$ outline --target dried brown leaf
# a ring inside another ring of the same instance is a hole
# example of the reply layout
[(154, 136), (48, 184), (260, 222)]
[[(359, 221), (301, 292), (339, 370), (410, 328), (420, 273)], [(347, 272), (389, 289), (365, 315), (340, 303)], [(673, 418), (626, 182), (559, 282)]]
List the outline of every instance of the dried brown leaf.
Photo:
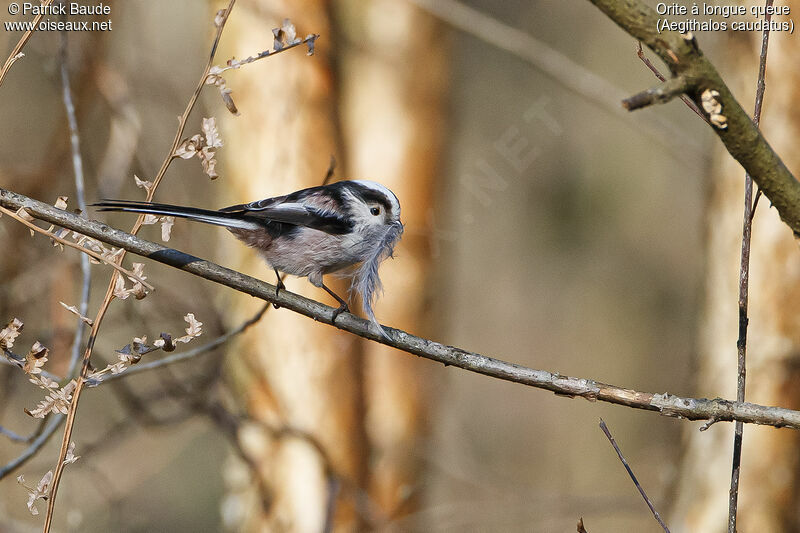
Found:
[(138, 176), (134, 174), (134, 178), (136, 186), (143, 189), (149, 194), (153, 186), (153, 182), (149, 181), (141, 180)]
[[(16, 211), (16, 215), (28, 222), (33, 223), (35, 219), (22, 207)], [(35, 231), (31, 229), (30, 232), (31, 237), (35, 236)]]
[[(144, 280), (148, 278), (144, 274), (144, 263), (133, 263), (133, 268), (131, 269), (131, 273), (138, 278)], [(129, 277), (130, 281), (136, 281), (136, 279)]]
[(184, 320), (190, 325), (185, 329), (186, 335), (179, 338), (175, 339), (175, 342), (186, 343), (190, 342), (193, 339), (199, 337), (202, 333), (202, 322), (199, 322), (195, 317), (193, 313), (189, 313), (184, 316)]
[(93, 325), (93, 321), (89, 318), (82, 315), (80, 313), (76, 306), (69, 306), (63, 302), (59, 301), (60, 305), (61, 305), (67, 310), (78, 316), (80, 319), (82, 321), (91, 327)]
[(219, 176), (216, 171), (215, 168), (217, 162), (214, 156), (214, 152), (208, 148), (204, 148), (199, 152), (199, 156), (203, 170), (212, 180), (218, 178)]
[(44, 389), (51, 389), (58, 388), (59, 385), (58, 382), (45, 376), (39, 375), (37, 376), (33, 376), (29, 381)]
[(117, 276), (114, 289), (113, 291), (113, 295), (118, 298), (123, 300), (127, 299), (130, 294), (129, 290), (125, 286), (125, 279), (121, 276)]
[(121, 362), (121, 361), (114, 364), (109, 365), (108, 368), (112, 375), (113, 374), (118, 374), (123, 372), (127, 367), (124, 362)]
[(170, 352), (174, 351), (176, 347), (170, 334), (162, 332), (159, 339), (154, 342), (154, 346), (161, 349), (166, 352)]
[(273, 50), (277, 52), (284, 48), (285, 34), (281, 28), (273, 28), (272, 30), (274, 37)]
[(231, 90), (227, 88), (222, 88), (220, 89), (222, 100), (226, 107), (230, 112), (236, 116), (240, 116), (240, 113), (231, 95)]
[(67, 452), (64, 459), (64, 464), (71, 464), (76, 462), (80, 457), (75, 455), (74, 456), (75, 442), (73, 441), (69, 444)]
[(307, 56), (313, 56), (315, 52), (315, 42), (319, 35), (313, 34), (309, 34), (305, 39), (308, 48), (307, 52)]
[(29, 494), (27, 506), (32, 515), (38, 515), (39, 512), (34, 503), (39, 499), (46, 499), (49, 493), (49, 489), (53, 478), (53, 471), (49, 470), (39, 481), (35, 489), (26, 486), (24, 482), (24, 475), (17, 476), (17, 482), (25, 487)]
[(141, 283), (135, 282), (132, 288), (129, 292), (138, 300), (145, 298), (147, 294), (145, 287)]
[(218, 148), (223, 146), (223, 143), (220, 137), (217, 126), (215, 117), (202, 118), (202, 130), (206, 140), (205, 145), (212, 148)]
[(296, 31), (295, 27), (293, 23), (291, 23), (290, 19), (286, 18), (283, 22), (281, 30), (283, 31), (286, 37), (286, 41), (287, 45), (292, 45), (296, 44), (301, 41), (296, 37)]
[(24, 207), (20, 207), (16, 212), (16, 215), (25, 220), (29, 222), (33, 222), (35, 220), (33, 216), (32, 216), (26, 211)]
[(184, 159), (189, 159), (196, 155), (197, 151), (203, 146), (203, 140), (201, 134), (194, 134), (191, 138), (183, 140), (182, 142), (176, 150), (174, 156)]
[(26, 355), (23, 367), (24, 372), (31, 375), (40, 374), (45, 363), (47, 362), (49, 350), (38, 341), (37, 340)]
[(24, 326), (22, 321), (15, 317), (12, 321), (7, 324), (5, 328), (0, 331), (0, 348), (9, 349), (13, 347), (14, 342), (21, 332)]
[(166, 242), (170, 240), (171, 234), (172, 229), (174, 225), (175, 217), (169, 216), (162, 216), (161, 219), (161, 236), (162, 240)]
[(30, 411), (26, 410), (26, 413), (35, 418), (43, 418), (51, 412), (57, 412), (63, 414), (67, 414), (72, 396), (76, 386), (76, 381), (73, 379), (62, 388), (57, 390), (51, 390), (44, 400), (40, 401), (36, 408)]
[(220, 9), (216, 14), (214, 19), (214, 23), (215, 27), (219, 28), (221, 26), (225, 19), (227, 10), (225, 9)]

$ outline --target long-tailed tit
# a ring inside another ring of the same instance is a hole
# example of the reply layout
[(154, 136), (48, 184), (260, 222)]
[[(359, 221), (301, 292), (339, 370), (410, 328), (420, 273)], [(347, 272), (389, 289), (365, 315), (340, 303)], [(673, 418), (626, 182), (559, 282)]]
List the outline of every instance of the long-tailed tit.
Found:
[[(325, 290), (341, 304), (335, 312), (334, 319), (343, 311), (349, 310), (346, 302), (323, 283), (323, 275), (340, 271), (351, 280), (350, 293), (357, 293), (361, 298), (365, 312), (385, 338), (386, 334), (375, 318), (372, 306), (382, 286), (378, 273), (379, 264), (391, 255), (403, 232), (398, 198), (387, 187), (373, 181), (352, 180), (304, 189), (287, 195), (224, 208), (218, 211), (165, 204), (122, 200), (104, 201), (94, 204), (102, 211), (119, 211), (180, 217), (225, 227), (246, 244), (257, 249), (275, 271), (308, 278), (312, 284)], [(279, 277), (278, 288), (284, 288)]]

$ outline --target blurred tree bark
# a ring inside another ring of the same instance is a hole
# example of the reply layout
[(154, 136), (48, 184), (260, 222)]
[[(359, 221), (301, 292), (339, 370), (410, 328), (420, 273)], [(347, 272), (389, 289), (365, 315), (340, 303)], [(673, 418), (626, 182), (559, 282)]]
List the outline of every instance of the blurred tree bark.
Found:
[[(292, 313), (272, 309), (260, 323), (245, 334), (230, 352), (242, 407), (265, 426), (242, 428), (239, 441), (256, 466), (270, 494), (253, 495), (249, 478), (237, 486), (235, 474), (227, 476), (231, 490), (222, 513), (227, 525), (242, 531), (323, 531), (330, 492), (327, 473), (329, 467), (345, 480), (348, 489), (363, 487), (366, 451), (363, 437), (360, 358), (354, 339), (332, 328), (316, 325)], [(245, 0), (238, 2), (226, 29), (225, 49), (220, 57), (244, 57), (272, 46), (272, 30), (288, 17), (296, 25), (298, 34), (321, 33), (314, 57), (309, 58), (299, 49), (262, 61), (241, 72), (232, 72), (228, 79), (241, 116), (228, 118), (223, 125), (227, 187), (235, 203), (283, 194), (322, 183), (331, 156), (339, 152), (339, 138), (336, 123), (336, 92), (328, 1)], [(272, 280), (274, 275), (258, 255), (234, 242), (222, 244), (229, 247), (232, 267)], [(358, 523), (353, 501), (341, 490), (335, 504), (336, 524), (351, 530)], [(229, 318), (232, 324), (253, 313), (260, 303), (234, 294)], [(328, 295), (301, 279), (286, 279), (288, 289), (327, 302)], [(295, 437), (292, 433), (272, 433), (264, 428), (306, 433), (308, 438)], [(326, 451), (322, 456), (315, 444)]]
[[(434, 24), (417, 10), (398, 0), (331, 5), (324, 1), (240, 0), (228, 24), (221, 58), (248, 55), (272, 45), (271, 32), (287, 16), (297, 26), (298, 36), (321, 33), (313, 59), (298, 50), (249, 66), (245, 72), (230, 72), (227, 80), (242, 116), (226, 118), (222, 123), (227, 188), (232, 202), (248, 201), (320, 184), (332, 155), (337, 155), (348, 177), (376, 179), (394, 190), (401, 199), (407, 231), (397, 253), (401, 261), (387, 261), (382, 269), (387, 294), (376, 309), (383, 322), (419, 332), (424, 322), (422, 297), (429, 253), (422, 231), (431, 201), (440, 127), (439, 95), (442, 89), (441, 51), (421, 49), (434, 38)], [(247, 332), (230, 352), (232, 378), (241, 407), (262, 424), (241, 428), (240, 443), (255, 464), (269, 493), (258, 495), (243, 465), (233, 461), (227, 471), (229, 492), (222, 510), (227, 527), (249, 531), (322, 531), (332, 511), (335, 530), (357, 530), (397, 514), (413, 492), (419, 454), (413, 453), (425, 421), (424, 389), (416, 373), (419, 362), (280, 310), (271, 310), (261, 323)], [(231, 266), (269, 280), (272, 274), (256, 254), (223, 235)], [(236, 294), (228, 318), (232, 324), (252, 314), (260, 303)], [(325, 301), (330, 298), (303, 279), (288, 278), (288, 289)], [(338, 8), (348, 32), (346, 46), (337, 40), (330, 14)]]
[[(377, 308), (377, 315), (385, 323), (420, 334), (426, 333), (425, 287), (430, 266), (429, 221), (440, 156), (443, 127), (442, 99), (446, 83), (445, 57), (446, 45), (441, 26), (433, 17), (402, 0), (345, 0), (336, 3), (341, 38), (340, 74), (342, 124), (347, 176), (379, 180), (395, 192), (402, 202), (402, 217), (406, 230), (397, 252), (398, 260), (385, 262), (381, 271), (386, 290)], [(423, 375), (427, 363), (376, 343), (364, 342), (364, 368), (365, 426), (370, 445), (369, 493), (384, 517), (390, 519), (413, 510), (418, 499), (416, 480), (423, 454), (420, 447), (427, 420), (427, 383)]]
[[(796, 409), (800, 406), (800, 288), (800, 255), (791, 230), (782, 223), (767, 199), (761, 198), (754, 220), (752, 236), (747, 361), (747, 401)], [(712, 170), (708, 217), (707, 256), (704, 318), (700, 338), (699, 395), (736, 398), (738, 269), (741, 247), (744, 170), (718, 145)], [(800, 527), (797, 510), (800, 499), (800, 435), (796, 432), (745, 425), (739, 496), (738, 526), (741, 531), (797, 531)], [(722, 531), (726, 529), (732, 454), (733, 424), (719, 424), (702, 433), (694, 425), (686, 430), (687, 446), (677, 489), (677, 502), (670, 525), (677, 531)], [(760, 129), (791, 170), (800, 172), (800, 155), (795, 146), (800, 133), (800, 115), (793, 104), (800, 95), (800, 70), (795, 59), (800, 55), (800, 42), (786, 32), (773, 32), (770, 37), (765, 97)], [(741, 103), (754, 101), (761, 33), (726, 32), (725, 63), (734, 66), (725, 76)], [(800, 1), (788, 1), (792, 9), (800, 9)], [(764, 2), (746, 2), (753, 6)]]

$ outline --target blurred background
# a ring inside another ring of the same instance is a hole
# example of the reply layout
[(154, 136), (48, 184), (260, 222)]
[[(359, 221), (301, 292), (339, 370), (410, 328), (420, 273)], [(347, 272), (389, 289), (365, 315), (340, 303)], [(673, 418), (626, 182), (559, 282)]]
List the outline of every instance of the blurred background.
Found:
[[(223, 74), (241, 116), (228, 113), (215, 86), (205, 86), (183, 137), (199, 133), (202, 117), (216, 117), (224, 146), (218, 150), (217, 180), (208, 180), (197, 160), (172, 162), (155, 200), (215, 209), (320, 184), (334, 155), (335, 179), (364, 178), (385, 183), (401, 200), (406, 231), (396, 258), (381, 267), (386, 291), (376, 310), (382, 322), (449, 344), (523, 365), (650, 392), (735, 398), (736, 299), (743, 171), (727, 160), (711, 130), (679, 101), (633, 113), (624, 112), (618, 101), (657, 82), (636, 54), (636, 43), (588, 2), (453, 0), (238, 0), (229, 19), (214, 64), (255, 54), (272, 47), (272, 30), (290, 17), (299, 36), (320, 33), (312, 58), (301, 47)], [(189, 360), (91, 388), (82, 396), (74, 437), (80, 461), (67, 467), (57, 500), (55, 531), (572, 531), (581, 516), (588, 531), (659, 531), (597, 423), (603, 417), (655, 505), (678, 531), (724, 531), (733, 426), (719, 423), (700, 435), (699, 425), (640, 411), (567, 398), (440, 365), (354, 338), (284, 310), (269, 309), (257, 324), (221, 347)], [(219, 1), (111, 2), (112, 31), (66, 33), (68, 68), (75, 100), (88, 203), (101, 198), (144, 199), (132, 176), (151, 181), (167, 155), (175, 128), (207, 61)], [(59, 32), (36, 32), (0, 90), (0, 185), (50, 203), (65, 194), (76, 208), (69, 136), (62, 96)], [(67, 372), (76, 319), (59, 305), (80, 303), (81, 275), (76, 251), (56, 249), (6, 216), (0, 223), (0, 321), (24, 320), (19, 352), (38, 339), (52, 350), (47, 370), (61, 376)], [(754, 363), (750, 401), (793, 407), (798, 337), (795, 318), (796, 246), (764, 199), (755, 220), (754, 251), (751, 347)], [(115, 300), (102, 326), (92, 361), (100, 369), (135, 336), (181, 335), (189, 311), (204, 323), (203, 345), (257, 314), (261, 302), (146, 260), (145, 274), (157, 290), (141, 301)], [(746, 428), (741, 513), (773, 531), (796, 530), (796, 441), (788, 430)], [(769, 139), (782, 155), (792, 148), (799, 116), (788, 112), (798, 80), (796, 36), (775, 33), (764, 115)], [(272, 273), (257, 256), (222, 229), (177, 221), (169, 245), (272, 282)], [(696, 33), (699, 42), (746, 109), (752, 108), (759, 35)], [(43, 518), (30, 516), (19, 474), (31, 485), (56, 464), (61, 428), (29, 461), (0, 480), (0, 531), (39, 530)], [(0, 425), (23, 436), (40, 434), (43, 426), (23, 413), (42, 398), (16, 367), (0, 366)], [(112, 271), (94, 264), (88, 315), (94, 318)], [(0, 437), (0, 461), (5, 465), (30, 446)], [(287, 288), (330, 304), (327, 295), (302, 280), (289, 279)], [(88, 213), (128, 230), (134, 217)], [(21, 34), (5, 30), (3, 50), (10, 51)], [(746, 458), (768, 455), (762, 475)], [(158, 226), (144, 226), (142, 237), (160, 241)]]

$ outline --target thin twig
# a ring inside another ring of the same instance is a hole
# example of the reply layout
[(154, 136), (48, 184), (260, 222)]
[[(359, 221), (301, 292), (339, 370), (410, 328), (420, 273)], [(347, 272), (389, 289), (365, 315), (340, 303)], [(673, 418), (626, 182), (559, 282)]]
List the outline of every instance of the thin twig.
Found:
[(714, 419), (720, 421), (742, 420), (742, 422), (800, 429), (800, 412), (780, 407), (770, 407), (721, 399), (703, 399), (679, 397), (667, 393), (659, 394), (632, 390), (588, 379), (571, 377), (526, 367), (422, 338), (398, 329), (383, 327), (389, 338), (385, 338), (370, 322), (349, 313), (341, 313), (334, 319), (334, 308), (286, 290), (276, 291), (273, 285), (219, 265), (112, 228), (100, 222), (88, 220), (45, 203), (0, 188), (0, 204), (16, 209), (23, 207), (34, 217), (87, 235), (107, 243), (266, 301), (311, 318), (368, 339), (435, 361), (492, 377), (551, 391), (563, 396), (583, 398), (657, 412), (663, 415), (694, 420)]
[(37, 453), (43, 447), (65, 419), (64, 415), (56, 414), (50, 414), (51, 418), (43, 430), (21, 454), (5, 465), (0, 468), (0, 480), (20, 467)]
[(5, 428), (0, 429), (0, 433), (4, 430), (7, 432), (6, 435), (10, 440), (17, 442), (28, 444), (41, 434), (47, 422), (47, 418), (38, 419), (39, 424), (37, 428), (33, 431), (26, 437), (25, 437)]
[(0, 86), (2, 86), (3, 81), (11, 67), (15, 62), (23, 56), (22, 50), (32, 35), (41, 20), (45, 14), (48, 6), (52, 3), (53, 0), (44, 0), (41, 4), (41, 9), (32, 21), (30, 29), (25, 32), (13, 49), (0, 70)]
[(278, 49), (266, 50), (255, 55), (242, 60), (237, 60), (233, 59), (229, 60), (227, 65), (223, 67), (216, 66), (212, 67), (212, 74), (217, 75), (230, 70), (238, 69), (247, 64), (254, 63), (252, 62), (284, 52), (300, 45), (308, 43), (310, 50), (313, 50), (314, 42), (319, 38), (319, 34), (311, 34), (301, 40), (297, 40)]
[(99, 383), (100, 384), (170, 365), (191, 359), (209, 353), (229, 340), (233, 337), (241, 333), (251, 326), (259, 321), (270, 306), (268, 302), (253, 316), (235, 328), (227, 332), (206, 344), (187, 351), (175, 354), (153, 361), (146, 363), (139, 363), (118, 374), (110, 374), (105, 376)]
[[(645, 54), (642, 45), (641, 41), (637, 41), (637, 56), (658, 79), (663, 82), (667, 80)], [(693, 101), (683, 94), (680, 97), (684, 104), (708, 124), (711, 125), (710, 121), (702, 112)]]
[(29, 228), (46, 236), (61, 244), (77, 250), (94, 258), (112, 267), (117, 271), (138, 282), (151, 291), (155, 288), (131, 271), (122, 267), (116, 262), (109, 260), (97, 253), (68, 240), (62, 238), (43, 228), (41, 228), (19, 216), (15, 212), (0, 206), (0, 211), (16, 220)]
[(657, 103), (664, 103), (685, 92), (688, 88), (688, 82), (683, 76), (677, 76), (664, 81), (662, 84), (629, 97), (622, 100), (622, 106), (629, 111), (635, 110), (650, 106)]
[(669, 533), (669, 529), (662, 519), (642, 487), (625, 458), (607, 426), (601, 417), (599, 424), (600, 427), (612, 445), (628, 474), (647, 505), (657, 521), (666, 533)]
[[(745, 181), (743, 225), (740, 264), (738, 304), (739, 326), (737, 345), (737, 401), (741, 402), (745, 401), (746, 379), (746, 346), (747, 342), (749, 286), (749, 268), (753, 218), (755, 211), (755, 202), (753, 198), (753, 181), (751, 175), (745, 174)], [(728, 533), (735, 533), (737, 529), (737, 515), (743, 434), (743, 423), (735, 422), (732, 467), (729, 496)], [(774, 4), (773, 0), (766, 0), (765, 20), (766, 24), (763, 30), (753, 120), (756, 126), (759, 127), (765, 88), (766, 65), (769, 37), (769, 23), (771, 16), (769, 9)]]
[(0, 434), (6, 437), (10, 440), (14, 442), (29, 442), (30, 436), (28, 437), (23, 436), (17, 433), (2, 426), (0, 426)]
[(337, 163), (335, 157), (331, 154), (329, 165), (324, 178), (321, 184), (322, 186), (326, 185), (330, 182), (334, 175)]
[[(43, 533), (49, 533), (52, 522), (57, 494), (65, 464), (64, 462), (71, 439), (79, 400), (85, 385), (85, 380), (90, 370), (90, 361), (97, 335), (111, 302), (114, 298), (114, 290), (119, 272), (112, 273), (104, 298), (96, 315), (83, 357), (80, 374), (67, 415), (65, 427), (58, 459), (50, 489)], [(175, 152), (180, 142), (189, 116), (204, 86), (214, 59), (223, 30), (236, 0), (230, 0), (226, 9), (220, 11), (215, 18), (216, 31), (210, 54), (194, 92), (182, 115), (171, 147), (153, 181), (153, 185), (147, 190), (146, 201), (152, 201), (154, 194), (175, 156)], [(135, 235), (143, 225), (144, 215), (139, 215), (130, 233)], [(121, 264), (125, 255), (125, 251), (118, 256), (117, 264)]]
[[(62, 96), (68, 123), (75, 187), (75, 199), (81, 212), (86, 212), (86, 208), (83, 163), (80, 148), (80, 140), (69, 75), (67, 45), (67, 31), (61, 30), (59, 43), (60, 69), (62, 88)], [(80, 254), (80, 261), (82, 277), (81, 293), (79, 307), (79, 313), (82, 317), (87, 315), (91, 283), (91, 269), (87, 254)], [(80, 349), (82, 344), (84, 327), (83, 321), (79, 318), (77, 324), (71, 351), (70, 363), (67, 374), (70, 378), (75, 375), (80, 357)]]
[[(3, 357), (0, 361), (0, 364), (15, 366), (21, 369), (24, 367), (25, 362), (25, 358), (7, 349), (3, 349)], [(42, 369), (39, 375), (46, 377), (49, 379), (60, 382), (63, 378), (59, 376)]]

